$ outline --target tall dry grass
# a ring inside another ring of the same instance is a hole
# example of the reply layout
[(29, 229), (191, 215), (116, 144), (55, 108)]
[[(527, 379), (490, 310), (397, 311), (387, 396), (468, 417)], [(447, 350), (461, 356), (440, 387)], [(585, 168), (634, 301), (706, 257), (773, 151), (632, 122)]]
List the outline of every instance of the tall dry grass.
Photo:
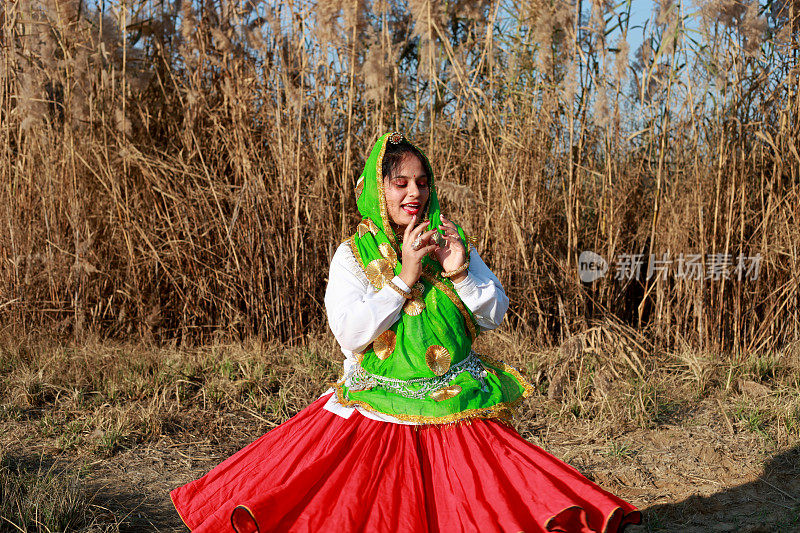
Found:
[[(660, 1), (645, 28), (629, 23), (633, 2), (506, 1), (310, 2), (121, 0), (98, 3), (76, 0), (21, 0), (1, 6), (0, 131), (0, 312), (7, 327), (23, 333), (36, 330), (196, 341), (224, 332), (295, 341), (325, 324), (321, 302), (330, 255), (357, 221), (352, 188), (370, 146), (381, 132), (398, 128), (416, 139), (434, 162), (446, 211), (479, 238), (478, 248), (503, 281), (512, 299), (510, 323), (539, 342), (552, 343), (610, 320), (633, 326), (656, 346), (742, 353), (769, 351), (800, 337), (799, 121), (798, 3), (737, 0)], [(680, 279), (675, 276), (623, 281), (610, 276), (585, 285), (577, 277), (577, 255), (588, 248), (611, 260), (621, 254), (701, 254), (704, 274), (709, 254), (762, 256), (759, 279)], [(642, 45), (627, 60), (632, 41)]]

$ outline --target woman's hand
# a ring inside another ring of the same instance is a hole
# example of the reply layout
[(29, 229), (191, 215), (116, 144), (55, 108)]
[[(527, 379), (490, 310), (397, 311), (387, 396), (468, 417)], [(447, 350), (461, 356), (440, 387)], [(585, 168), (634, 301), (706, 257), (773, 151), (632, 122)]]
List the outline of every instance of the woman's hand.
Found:
[[(430, 244), (430, 238), (436, 230), (423, 232), (427, 223), (422, 223), (415, 227), (417, 216), (415, 214), (411, 221), (405, 229), (401, 253), (402, 253), (400, 278), (405, 282), (408, 287), (412, 287), (419, 280), (422, 270), (421, 260), (427, 254), (437, 249), (437, 244)], [(419, 237), (422, 245), (418, 250), (414, 250), (413, 243)]]
[[(441, 226), (445, 229), (444, 238), (447, 244), (435, 250), (436, 257), (442, 266), (445, 272), (453, 271), (462, 266), (467, 259), (467, 252), (458, 232), (454, 224), (443, 217)], [(462, 281), (466, 276), (466, 271), (451, 278), (454, 283)]]

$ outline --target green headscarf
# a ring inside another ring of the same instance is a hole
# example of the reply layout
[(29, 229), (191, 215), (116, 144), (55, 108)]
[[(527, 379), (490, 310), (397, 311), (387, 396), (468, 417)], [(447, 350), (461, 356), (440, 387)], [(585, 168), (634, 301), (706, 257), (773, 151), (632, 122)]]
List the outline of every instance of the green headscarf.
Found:
[[(363, 353), (357, 355), (360, 365), (355, 374), (346, 376), (336, 384), (338, 399), (343, 405), (357, 405), (404, 420), (426, 423), (447, 423), (470, 417), (510, 417), (512, 407), (531, 391), (531, 387), (513, 367), (475, 355), (470, 348), (479, 331), (473, 315), (460, 299), (449, 279), (441, 276), (442, 267), (433, 257), (423, 258), (423, 274), (412, 290), (412, 298), (406, 301), (399, 319), (371, 343)], [(362, 218), (355, 233), (348, 241), (359, 265), (375, 289), (380, 290), (400, 272), (401, 242), (391, 226), (384, 193), (383, 158), (388, 143), (408, 142), (400, 133), (390, 133), (382, 136), (373, 148), (356, 187), (357, 205)], [(441, 217), (432, 168), (422, 151), (409, 142), (421, 154), (428, 173), (429, 196), (427, 207), (428, 228), (435, 229), (441, 225)], [(462, 228), (456, 226), (467, 251), (469, 246)]]

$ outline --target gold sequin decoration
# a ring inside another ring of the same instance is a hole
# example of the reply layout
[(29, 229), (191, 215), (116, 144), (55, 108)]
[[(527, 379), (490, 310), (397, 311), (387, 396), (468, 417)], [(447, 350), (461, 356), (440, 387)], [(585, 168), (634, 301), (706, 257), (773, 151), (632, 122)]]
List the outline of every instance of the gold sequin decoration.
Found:
[(441, 401), (449, 399), (454, 397), (460, 393), (463, 389), (458, 385), (450, 385), (445, 387), (444, 387), (430, 393), (430, 398), (436, 401)]
[(425, 308), (425, 302), (420, 298), (415, 297), (407, 300), (403, 307), (403, 312), (410, 316), (416, 316), (420, 315)]
[(395, 332), (391, 330), (387, 330), (375, 339), (373, 343), (373, 349), (379, 359), (384, 360), (388, 358), (394, 351), (396, 343), (396, 336)]
[(451, 363), (451, 356), (449, 352), (444, 346), (432, 345), (427, 350), (425, 355), (427, 364), (436, 375), (442, 375), (446, 373), (450, 367)]
[(388, 243), (381, 243), (379, 246), (379, 250), (382, 256), (388, 260), (393, 265), (397, 263), (397, 256), (394, 250)]
[(355, 189), (355, 195), (357, 201), (358, 199), (362, 193), (364, 188), (364, 181), (365, 181), (363, 177), (361, 177), (358, 181), (358, 182)]
[(426, 305), (422, 298), (424, 290), (424, 285), (418, 281), (413, 286), (411, 291), (413, 297), (404, 304), (403, 311), (410, 316), (418, 316), (425, 309)]
[(377, 235), (378, 229), (374, 222), (371, 219), (365, 218), (358, 224), (357, 228), (357, 232), (360, 238), (368, 233), (372, 233), (373, 235)]
[(365, 275), (376, 290), (382, 289), (386, 282), (395, 276), (393, 268), (386, 259), (381, 258), (371, 261), (365, 268)]

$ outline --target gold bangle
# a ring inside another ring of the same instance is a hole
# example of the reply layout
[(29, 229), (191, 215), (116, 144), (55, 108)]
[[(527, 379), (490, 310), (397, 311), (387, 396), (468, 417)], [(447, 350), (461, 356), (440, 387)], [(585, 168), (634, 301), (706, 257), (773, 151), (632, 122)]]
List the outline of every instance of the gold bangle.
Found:
[(450, 278), (459, 274), (463, 272), (468, 269), (469, 265), (469, 259), (467, 258), (465, 262), (461, 266), (454, 270), (446, 272), (442, 272), (441, 275), (446, 278)]
[(411, 292), (410, 291), (408, 292), (404, 291), (390, 280), (386, 280), (386, 284), (401, 295), (406, 299), (411, 299), (413, 296)]

